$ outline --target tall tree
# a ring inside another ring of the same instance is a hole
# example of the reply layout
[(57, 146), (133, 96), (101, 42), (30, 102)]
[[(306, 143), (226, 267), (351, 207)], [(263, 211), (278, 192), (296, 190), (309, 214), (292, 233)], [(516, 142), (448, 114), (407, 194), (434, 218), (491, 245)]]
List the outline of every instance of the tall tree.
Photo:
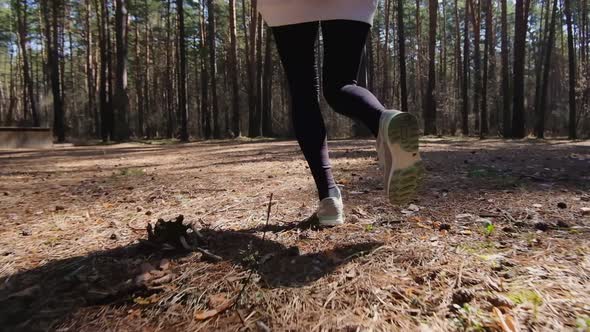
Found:
[(256, 58), (257, 50), (256, 43), (258, 32), (257, 33), (258, 25), (258, 16), (256, 8), (257, 4), (257, 0), (252, 0), (250, 10), (249, 39), (246, 39), (249, 43), (247, 59), (248, 71), (248, 94), (249, 114), (248, 135), (251, 137), (257, 137), (260, 133), (259, 119), (257, 117), (257, 105), (256, 84), (257, 80), (256, 69)]
[(187, 68), (186, 59), (185, 23), (184, 14), (184, 4), (183, 0), (176, 0), (176, 5), (178, 20), (177, 28), (178, 48), (177, 54), (179, 55), (178, 68), (178, 100), (181, 123), (180, 140), (187, 143), (189, 139), (188, 126), (188, 115), (186, 95), (187, 91), (186, 80), (186, 72)]
[(208, 41), (209, 61), (210, 71), (211, 91), (213, 122), (213, 137), (217, 138), (221, 138), (219, 118), (220, 118), (218, 101), (217, 86), (217, 71), (216, 38), (216, 31), (215, 8), (214, 0), (207, 0), (208, 28)]
[[(13, 0), (13, 6), (15, 11), (17, 26), (19, 46), (23, 63), (22, 67), (24, 84), (23, 85), (23, 98), (24, 114), (26, 119), (28, 113), (27, 106), (27, 100), (29, 105), (32, 118), (32, 124), (36, 127), (40, 125), (38, 113), (35, 101), (35, 97), (32, 78), (31, 77), (31, 72), (27, 47), (28, 33), (27, 24), (28, 26), (27, 15), (27, 2), (26, 0)], [(22, 8), (21, 5), (21, 1), (22, 1)]]
[(470, 55), (469, 22), (469, 17), (470, 13), (468, 4), (466, 1), (465, 5), (464, 26), (464, 45), (463, 49), (464, 53), (463, 58), (462, 93), (462, 133), (465, 137), (469, 135), (469, 125), (468, 121), (469, 105), (469, 74), (470, 60), (469, 53)]
[(232, 110), (232, 131), (234, 136), (237, 137), (241, 136), (241, 122), (239, 104), (239, 72), (237, 56), (237, 49), (238, 51), (237, 43), (236, 20), (236, 11), (235, 0), (229, 0), (229, 18), (230, 40), (230, 52), (229, 56), (230, 66), (229, 70), (232, 92), (231, 100)]
[(485, 0), (485, 12), (486, 16), (485, 31), (485, 38), (483, 72), (482, 98), (481, 105), (480, 134), (480, 138), (484, 138), (488, 133), (488, 98), (487, 100), (488, 93), (489, 71), (489, 64), (491, 56), (490, 54), (495, 46), (493, 43), (493, 13), (492, 0)]
[(391, 14), (392, 0), (384, 0), (384, 32), (385, 36), (383, 48), (382, 53), (383, 64), (382, 79), (382, 91), (381, 96), (385, 105), (390, 105), (390, 93), (391, 89), (390, 70), (390, 43), (391, 29), (390, 22)]
[(511, 125), (510, 80), (510, 76), (508, 42), (507, 4), (507, 0), (500, 0), (501, 4), (501, 52), (502, 74), (501, 82), (502, 100), (502, 123), (503, 129), (501, 134), (505, 137), (510, 137), (512, 132)]
[(398, 38), (400, 77), (401, 106), (401, 111), (408, 112), (408, 93), (407, 88), (406, 65), (405, 42), (406, 40), (404, 28), (404, 13), (403, 0), (397, 0), (397, 7), (398, 34)]
[(272, 47), (272, 35), (269, 27), (266, 27), (266, 37), (265, 46), (263, 82), (263, 86), (262, 93), (263, 97), (262, 114), (262, 136), (269, 137), (273, 136), (272, 100), (272, 90), (273, 70)]
[(530, 0), (516, 0), (515, 5), (515, 22), (514, 59), (513, 90), (514, 88), (513, 103), (512, 138), (524, 138), (526, 134), (525, 125), (525, 113), (524, 106), (525, 96), (524, 92), (525, 86), (524, 76), (526, 47), (526, 37), (528, 22), (528, 16), (530, 5)]
[(576, 62), (575, 57), (576, 53), (574, 45), (574, 39), (571, 6), (571, 0), (564, 0), (564, 5), (566, 20), (568, 38), (568, 54), (569, 76), (569, 116), (568, 135), (570, 139), (577, 139), (576, 101)]
[(201, 52), (200, 56), (201, 72), (201, 125), (203, 129), (203, 137), (207, 139), (211, 137), (212, 133), (211, 122), (211, 110), (209, 106), (209, 88), (208, 58), (207, 48), (209, 47), (205, 40), (208, 39), (207, 35), (205, 19), (205, 0), (202, 0), (200, 8), (200, 18), (199, 23), (200, 27), (199, 32), (200, 48)]
[(174, 135), (173, 97), (173, 80), (171, 77), (173, 72), (172, 67), (172, 58), (171, 31), (172, 27), (171, 16), (171, 0), (166, 0), (166, 37), (165, 41), (166, 45), (165, 50), (166, 72), (164, 73), (165, 77), (164, 83), (166, 90), (166, 106), (165, 104), (166, 110), (167, 119), (166, 136), (171, 139)]
[(480, 101), (482, 94), (482, 84), (481, 61), (480, 33), (481, 19), (481, 0), (469, 0), (468, 4), (472, 13), (471, 18), (473, 29), (474, 57), (473, 55), (474, 69), (473, 110), (475, 126), (475, 130), (481, 133), (480, 120)]
[(45, 36), (47, 52), (47, 65), (50, 73), (49, 75), (51, 84), (53, 100), (53, 111), (54, 115), (53, 126), (53, 131), (59, 143), (65, 142), (65, 119), (60, 81), (59, 47), (58, 32), (58, 18), (60, 15), (60, 1), (52, 1), (52, 7), (48, 6), (47, 0), (41, 0), (40, 4), (42, 8), (46, 36)]
[(115, 27), (116, 49), (116, 61), (115, 90), (113, 104), (116, 116), (115, 117), (114, 127), (115, 139), (120, 141), (129, 139), (129, 115), (128, 117), (129, 101), (127, 86), (128, 36), (128, 16), (126, 0), (116, 0), (115, 5)]
[(549, 77), (551, 66), (551, 56), (553, 52), (553, 48), (555, 36), (555, 27), (557, 16), (557, 0), (553, 0), (553, 7), (551, 15), (551, 21), (549, 27), (549, 33), (545, 47), (544, 63), (542, 85), (539, 108), (536, 113), (536, 138), (544, 138), (546, 109), (547, 96), (549, 81)]
[(95, 102), (96, 97), (95, 72), (93, 49), (93, 35), (90, 22), (91, 18), (91, 0), (85, 0), (85, 9), (84, 14), (85, 22), (84, 29), (85, 33), (84, 40), (86, 52), (86, 68), (85, 66), (86, 74), (87, 96), (88, 99), (87, 104), (88, 117), (94, 122), (94, 126), (88, 126), (87, 129), (90, 132), (94, 131), (94, 136), (97, 137), (100, 132), (99, 124), (100, 122)]
[(437, 29), (437, 24), (438, 0), (429, 0), (429, 71), (428, 84), (425, 96), (424, 109), (424, 131), (425, 135), (437, 135), (436, 120), (436, 102), (434, 93), (436, 85), (435, 62), (436, 33)]

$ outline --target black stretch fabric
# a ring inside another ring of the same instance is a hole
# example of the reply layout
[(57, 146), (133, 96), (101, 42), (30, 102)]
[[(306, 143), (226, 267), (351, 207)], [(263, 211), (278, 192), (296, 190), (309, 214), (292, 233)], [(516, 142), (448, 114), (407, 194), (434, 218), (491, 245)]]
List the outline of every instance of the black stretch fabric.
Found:
[(278, 50), (288, 81), (291, 97), (291, 113), (295, 134), (301, 149), (308, 163), (316, 184), (320, 199), (332, 196), (336, 191), (336, 186), (332, 173), (328, 150), (326, 130), (320, 109), (319, 94), (319, 76), (316, 58), (316, 43), (319, 30), (321, 29), (323, 44), (322, 84), (324, 97), (333, 110), (344, 115), (358, 120), (365, 124), (376, 137), (378, 132), (379, 120), (385, 108), (370, 91), (356, 84), (363, 51), (370, 28), (368, 23), (346, 20), (330, 20), (319, 22), (313, 22), (282, 26), (272, 28)]

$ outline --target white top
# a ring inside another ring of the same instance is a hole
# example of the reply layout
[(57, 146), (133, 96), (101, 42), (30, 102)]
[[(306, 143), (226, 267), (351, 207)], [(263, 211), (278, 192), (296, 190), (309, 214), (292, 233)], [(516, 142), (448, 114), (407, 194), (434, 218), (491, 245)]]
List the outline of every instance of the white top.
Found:
[(365, 22), (372, 25), (377, 5), (377, 0), (258, 0), (257, 7), (263, 18), (270, 27), (308, 22), (341, 19)]

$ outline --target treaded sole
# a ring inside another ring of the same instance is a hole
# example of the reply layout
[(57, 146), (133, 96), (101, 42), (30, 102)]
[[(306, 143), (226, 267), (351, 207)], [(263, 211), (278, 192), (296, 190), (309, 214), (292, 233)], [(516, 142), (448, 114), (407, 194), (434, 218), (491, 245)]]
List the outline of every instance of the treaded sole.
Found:
[(390, 169), (388, 176), (388, 190), (387, 194), (389, 199), (392, 204), (404, 204), (410, 201), (414, 197), (424, 175), (424, 167), (419, 154), (419, 129), (417, 119), (412, 115), (408, 113), (401, 113), (396, 115), (389, 121), (387, 129), (387, 147), (393, 157), (393, 164)]
[(318, 221), (321, 226), (338, 226), (344, 224), (344, 217), (340, 218), (335, 218), (337, 219), (331, 218), (324, 218), (318, 217)]

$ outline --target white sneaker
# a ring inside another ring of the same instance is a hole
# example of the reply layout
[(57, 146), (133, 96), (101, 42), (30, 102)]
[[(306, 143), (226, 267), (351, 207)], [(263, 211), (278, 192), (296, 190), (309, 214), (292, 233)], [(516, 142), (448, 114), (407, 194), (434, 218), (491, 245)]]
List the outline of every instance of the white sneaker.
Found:
[(404, 204), (412, 199), (423, 176), (424, 169), (419, 152), (419, 129), (417, 119), (409, 113), (396, 111), (385, 111), (381, 117), (379, 131), (377, 139), (377, 150), (379, 158), (379, 163), (384, 171), (384, 186), (385, 192), (389, 200), (393, 204)]
[(321, 200), (316, 214), (318, 218), (320, 225), (325, 226), (333, 226), (342, 225), (345, 219), (344, 214), (342, 198), (339, 189), (338, 191), (338, 197), (328, 197)]

